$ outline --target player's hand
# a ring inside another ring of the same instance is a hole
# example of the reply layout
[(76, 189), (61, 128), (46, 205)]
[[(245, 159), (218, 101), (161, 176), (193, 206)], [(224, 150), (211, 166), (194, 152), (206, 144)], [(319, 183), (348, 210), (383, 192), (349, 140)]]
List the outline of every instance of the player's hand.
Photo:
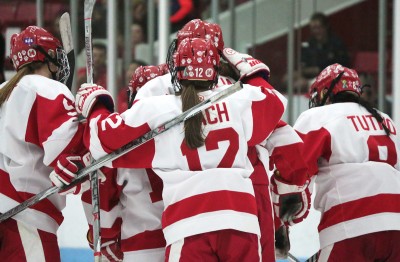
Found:
[(278, 175), (274, 174), (271, 178), (271, 188), (272, 198), (274, 209), (275, 214), (280, 218), (285, 225), (292, 225), (300, 222), (307, 217), (311, 204), (311, 195), (309, 189), (309, 180), (303, 186), (293, 185), (286, 182), (281, 179)]
[(83, 115), (86, 119), (90, 113), (96, 102), (101, 102), (110, 112), (114, 112), (114, 102), (112, 97), (110, 93), (106, 89), (101, 86), (94, 84), (84, 83), (86, 84), (82, 84), (77, 93), (75, 99), (75, 107), (78, 113)]
[[(85, 167), (90, 164), (91, 156), (89, 152), (82, 156), (78, 155), (61, 155), (57, 161), (57, 164), (52, 172), (50, 173), (49, 177), (53, 184), (59, 188), (67, 186), (76, 178), (76, 174), (81, 168)], [(59, 191), (59, 195), (76, 194), (81, 194), (89, 189), (90, 189), (90, 181), (86, 179), (81, 183), (68, 189), (66, 189)], [(104, 182), (106, 179), (105, 175), (99, 170), (96, 170), (97, 173), (101, 182)]]
[[(75, 155), (61, 155), (57, 161), (57, 164), (54, 169), (49, 176), (50, 179), (54, 185), (60, 188), (68, 185), (76, 178), (76, 174), (80, 168), (85, 166), (90, 163), (90, 153), (88, 153), (83, 156)], [(73, 194), (80, 194), (84, 192), (90, 188), (90, 181), (85, 181), (69, 189), (63, 190), (58, 193), (64, 195), (72, 193)]]
[[(122, 251), (121, 252), (120, 242), (119, 238), (107, 239), (109, 238), (102, 238), (101, 251), (102, 256), (106, 257), (110, 262), (116, 262), (123, 261), (124, 255)], [(89, 229), (87, 236), (88, 242), (91, 249), (94, 250), (94, 248), (92, 238), (92, 229)]]
[(230, 48), (224, 48), (223, 53), (223, 58), (230, 64), (232, 68), (236, 69), (239, 73), (240, 77), (239, 80), (253, 75), (257, 73), (261, 75), (268, 82), (270, 75), (270, 70), (268, 66), (259, 60), (254, 58), (247, 54), (243, 54), (236, 51)]

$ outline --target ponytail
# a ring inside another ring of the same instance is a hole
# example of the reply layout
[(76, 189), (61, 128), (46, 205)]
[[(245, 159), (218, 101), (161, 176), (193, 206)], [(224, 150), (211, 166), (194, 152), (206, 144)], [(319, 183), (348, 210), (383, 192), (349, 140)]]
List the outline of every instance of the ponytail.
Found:
[(335, 95), (332, 99), (332, 103), (345, 102), (354, 102), (359, 104), (365, 108), (368, 112), (372, 114), (375, 118), (382, 126), (387, 136), (391, 135), (390, 134), (390, 130), (389, 129), (384, 122), (384, 120), (380, 113), (367, 101), (361, 97), (357, 96), (350, 92), (340, 92)]
[[(182, 88), (180, 93), (181, 97), (182, 105), (182, 111), (185, 111), (200, 103), (201, 101), (197, 93), (200, 91), (210, 90), (209, 89), (212, 84), (210, 81), (195, 81), (183, 80), (181, 82)], [(194, 149), (200, 147), (204, 145), (204, 141), (203, 132), (202, 128), (203, 114), (200, 113), (188, 119), (184, 122), (185, 142), (189, 148)]]
[(4, 87), (0, 89), (0, 107), (2, 106), (4, 102), (8, 99), (12, 92), (15, 87), (21, 79), (23, 77), (29, 74), (33, 74), (35, 70), (39, 68), (44, 64), (40, 62), (34, 62), (22, 67), (21, 67), (13, 77), (6, 83)]

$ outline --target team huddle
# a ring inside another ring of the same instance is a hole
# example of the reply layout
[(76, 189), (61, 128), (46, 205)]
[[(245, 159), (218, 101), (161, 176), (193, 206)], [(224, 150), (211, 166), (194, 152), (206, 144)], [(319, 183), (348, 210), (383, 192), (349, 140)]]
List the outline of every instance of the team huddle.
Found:
[[(0, 223), (0, 256), (7, 261), (61, 261), (56, 233), (63, 220), (62, 211), (66, 204), (65, 194), (80, 194), (89, 226), (87, 242), (93, 249), (95, 232), (90, 181), (86, 180), (74, 186), (68, 186), (76, 177), (77, 172), (94, 160), (104, 157), (202, 103), (236, 87), (241, 89), (209, 104), (200, 113), (191, 115), (143, 144), (98, 168), (101, 227), (101, 256), (108, 261), (271, 261), (287, 258), (290, 249), (289, 236), (290, 226), (302, 222), (308, 215), (311, 203), (311, 192), (315, 184), (314, 207), (322, 213), (318, 228), (320, 241), (318, 261), (400, 261), (400, 250), (397, 246), (400, 240), (400, 141), (394, 123), (388, 115), (375, 109), (362, 98), (362, 86), (356, 71), (338, 64), (330, 65), (320, 73), (310, 88), (310, 109), (303, 112), (292, 127), (281, 120), (288, 101), (269, 82), (271, 76), (269, 67), (261, 61), (247, 54), (243, 54), (225, 46), (219, 25), (196, 19), (187, 23), (177, 34), (170, 46), (166, 64), (138, 67), (129, 84), (129, 108), (123, 113), (115, 113), (113, 97), (104, 87), (89, 83), (81, 85), (75, 97), (65, 84), (70, 75), (68, 61), (59, 40), (42, 28), (31, 26), (11, 37), (11, 56), (16, 74), (0, 87), (0, 211), (4, 213), (53, 185), (63, 190)], [(76, 121), (80, 115), (87, 121)]]

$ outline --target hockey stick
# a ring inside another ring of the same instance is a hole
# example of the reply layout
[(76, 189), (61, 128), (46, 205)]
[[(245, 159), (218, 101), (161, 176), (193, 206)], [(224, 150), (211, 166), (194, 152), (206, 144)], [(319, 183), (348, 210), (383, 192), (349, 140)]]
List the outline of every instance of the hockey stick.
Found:
[(70, 17), (68, 12), (65, 12), (61, 17), (59, 22), (60, 24), (59, 26), (61, 38), (64, 50), (67, 55), (68, 62), (70, 69), (70, 74), (66, 82), (66, 86), (71, 90), (72, 86), (75, 68), (75, 51), (74, 53), (72, 34), (71, 28)]
[(318, 259), (319, 255), (319, 251), (317, 251), (317, 252), (306, 260), (304, 261), (307, 262), (316, 262)]
[[(94, 171), (90, 173), (91, 195), (92, 204), (93, 228), (93, 241), (94, 261), (101, 261), (101, 238), (100, 211), (99, 202), (100, 204), (98, 173)], [(92, 40), (92, 29), (91, 27), (92, 15), (95, 3), (95, 0), (84, 0), (84, 15), (85, 37), (86, 64), (87, 82), (93, 84), (93, 63)]]
[(300, 262), (300, 260), (298, 259), (293, 255), (289, 252), (288, 255), (288, 260), (294, 262)]
[(91, 164), (77, 172), (77, 178), (72, 181), (69, 185), (59, 188), (55, 186), (49, 188), (26, 200), (15, 207), (0, 215), (0, 223), (9, 218), (21, 212), (35, 204), (47, 198), (53, 194), (60, 191), (69, 189), (82, 182), (86, 179), (88, 174), (102, 167), (107, 163), (116, 159), (145, 143), (157, 136), (165, 132), (174, 126), (183, 122), (199, 113), (203, 110), (207, 108), (213, 103), (217, 102), (242, 89), (242, 83), (239, 81), (233, 85), (219, 92), (213, 96), (205, 100), (174, 118), (157, 127), (109, 154), (99, 158)]
[(85, 0), (84, 3), (84, 15), (85, 37), (85, 41), (86, 61), (87, 83), (93, 83), (93, 65), (92, 44), (92, 31), (91, 26), (92, 18), (92, 14), (95, 3), (96, 0)]

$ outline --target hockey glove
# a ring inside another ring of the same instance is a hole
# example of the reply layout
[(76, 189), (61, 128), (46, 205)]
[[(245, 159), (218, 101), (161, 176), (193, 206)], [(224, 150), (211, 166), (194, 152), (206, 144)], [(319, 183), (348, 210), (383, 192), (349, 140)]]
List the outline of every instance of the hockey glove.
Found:
[(110, 93), (106, 89), (101, 86), (94, 84), (90, 84), (86, 83), (81, 85), (81, 86), (77, 92), (75, 99), (75, 107), (78, 113), (83, 115), (83, 117), (87, 118), (97, 101), (102, 103), (110, 112), (114, 112), (114, 102), (112, 97)]
[[(124, 255), (122, 251), (121, 252), (120, 242), (119, 238), (112, 239), (102, 238), (101, 251), (101, 255), (107, 258), (109, 262), (114, 262), (123, 261)], [(92, 238), (92, 230), (89, 230), (87, 234), (87, 238), (89, 245), (92, 250), (94, 250)]]
[(293, 185), (288, 183), (284, 181), (275, 173), (271, 178), (271, 188), (272, 198), (274, 209), (275, 214), (280, 218), (285, 225), (292, 225), (300, 222), (307, 217), (310, 208), (311, 202), (311, 195), (309, 189), (309, 180), (302, 186)]
[(247, 54), (243, 54), (236, 51), (230, 48), (224, 48), (223, 53), (223, 58), (230, 64), (232, 68), (236, 69), (239, 73), (240, 77), (239, 80), (253, 75), (258, 73), (268, 82), (270, 75), (270, 70), (268, 66), (259, 60), (254, 58)]
[[(84, 156), (74, 155), (61, 155), (57, 161), (57, 164), (53, 171), (49, 175), (50, 179), (54, 185), (58, 187), (62, 187), (68, 185), (76, 178), (76, 174), (78, 170), (90, 164), (90, 153), (86, 153)], [(68, 189), (63, 190), (59, 192), (60, 195), (75, 194), (81, 194), (86, 191), (90, 188), (90, 180), (85, 180), (85, 181), (75, 186)], [(105, 180), (105, 176), (98, 170), (99, 178), (103, 183)]]

